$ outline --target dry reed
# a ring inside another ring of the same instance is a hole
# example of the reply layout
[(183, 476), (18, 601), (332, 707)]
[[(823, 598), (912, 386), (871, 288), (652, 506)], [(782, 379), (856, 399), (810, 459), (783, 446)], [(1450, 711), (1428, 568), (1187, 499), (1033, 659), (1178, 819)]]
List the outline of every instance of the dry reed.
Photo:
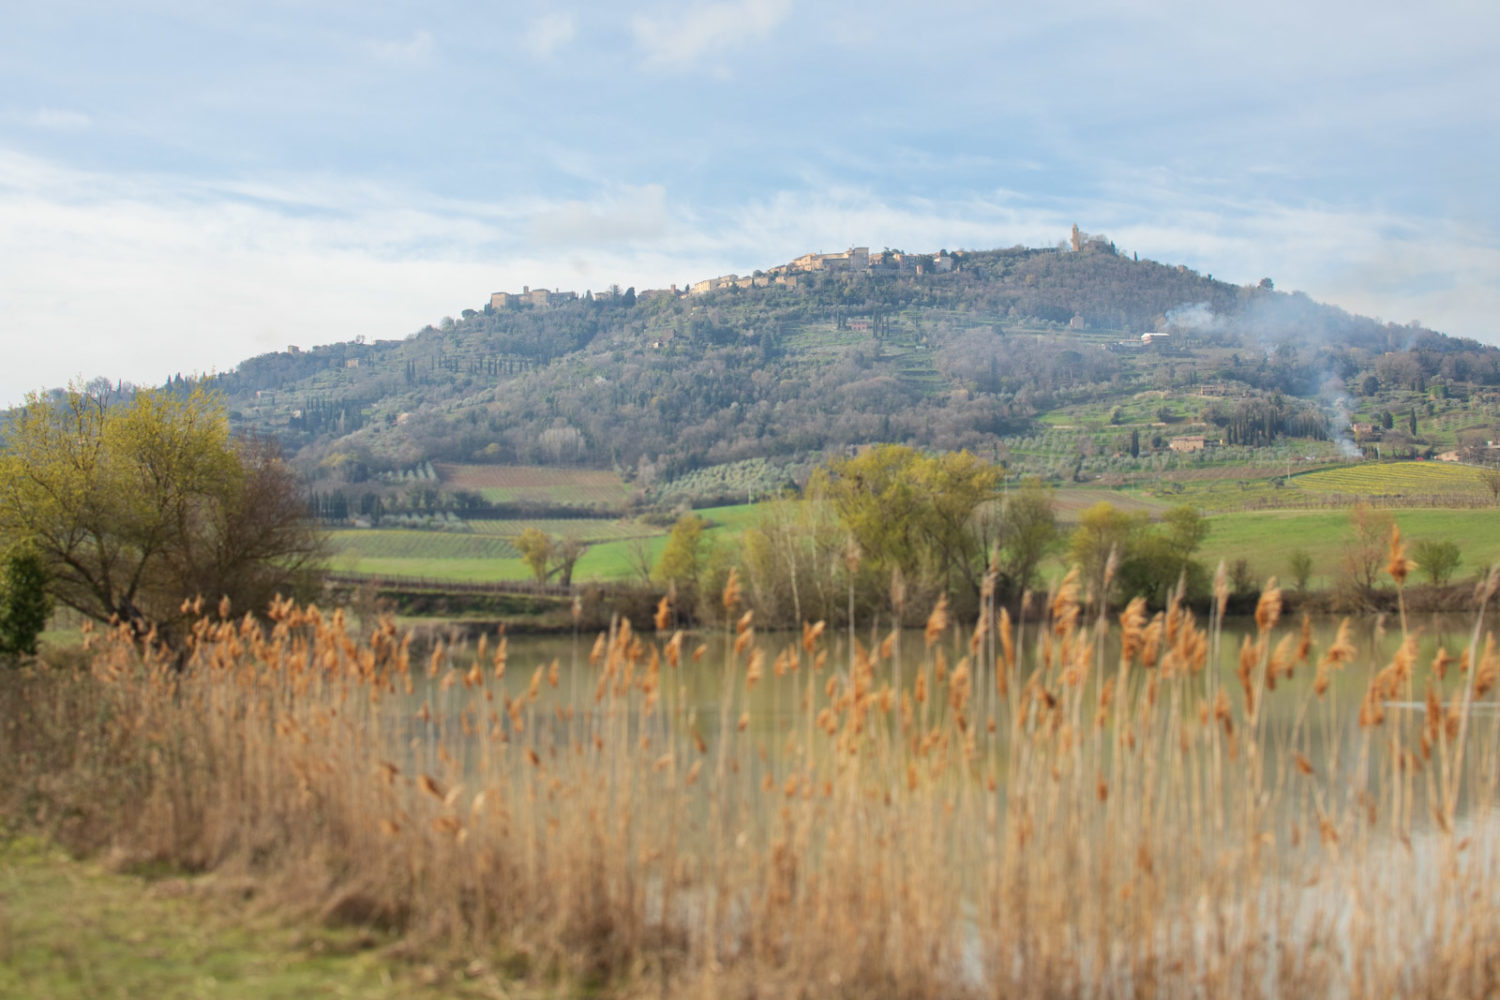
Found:
[[(557, 662), (507, 674), (507, 643), (471, 654), (438, 646), (422, 664), (390, 620), (356, 641), (340, 614), (278, 603), (268, 623), (207, 617), (194, 627), (187, 670), (143, 656), (124, 631), (97, 636), (88, 677), (18, 673), (5, 688), (4, 748), (18, 765), (0, 784), (7, 810), (76, 840), (194, 869), (236, 868), (257, 876), (274, 896), (392, 931), (410, 949), (526, 957), (512, 968), (550, 983), (605, 982), (631, 994), (882, 996), (1490, 996), (1500, 989), (1500, 844), (1495, 825), (1500, 745), (1492, 692), (1500, 662), (1478, 619), (1468, 652), (1421, 667), (1408, 643), (1368, 680), (1357, 718), (1346, 718), (1329, 689), (1360, 674), (1347, 625), (1320, 655), (1305, 622), (1279, 637), (1280, 593), (1269, 584), (1226, 686), (1217, 667), (1223, 601), (1204, 627), (1180, 604), (1151, 617), (1134, 601), (1118, 617), (1118, 660), (1105, 662), (1108, 622), (1087, 620), (1072, 574), (1048, 600), (1049, 617), (1030, 633), (987, 599), (984, 620), (964, 638), (941, 603), (927, 620), (921, 667), (903, 681), (896, 635), (830, 658), (821, 622), (794, 636), (760, 636), (731, 576), (718, 703), (701, 715), (682, 676), (706, 651), (682, 657), (683, 634), (652, 642), (618, 621), (563, 686)], [(1419, 684), (1427, 693), (1419, 711), (1395, 710)], [(1316, 662), (1315, 676), (1295, 684), (1298, 668)], [(1392, 575), (1407, 570), (1395, 541)]]

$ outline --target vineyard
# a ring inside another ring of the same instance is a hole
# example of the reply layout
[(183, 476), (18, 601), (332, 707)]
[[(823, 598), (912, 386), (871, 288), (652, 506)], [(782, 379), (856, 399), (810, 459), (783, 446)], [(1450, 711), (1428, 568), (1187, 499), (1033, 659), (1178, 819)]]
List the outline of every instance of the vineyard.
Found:
[(630, 539), (661, 534), (663, 530), (639, 521), (627, 521), (605, 518), (530, 518), (526, 519), (474, 520), (466, 522), (473, 535), (489, 537), (512, 538), (529, 529), (534, 529), (550, 536), (574, 539), (589, 543)]
[(506, 536), (491, 534), (376, 529), (372, 530), (339, 530), (330, 533), (331, 547), (338, 557), (352, 556), (363, 559), (430, 561), (517, 559), (519, 554)]
[(1440, 497), (1445, 495), (1488, 498), (1493, 496), (1483, 477), (1484, 470), (1476, 467), (1444, 462), (1386, 462), (1356, 464), (1320, 470), (1296, 476), (1290, 481), (1297, 489), (1309, 492), (1372, 496), (1409, 496)]

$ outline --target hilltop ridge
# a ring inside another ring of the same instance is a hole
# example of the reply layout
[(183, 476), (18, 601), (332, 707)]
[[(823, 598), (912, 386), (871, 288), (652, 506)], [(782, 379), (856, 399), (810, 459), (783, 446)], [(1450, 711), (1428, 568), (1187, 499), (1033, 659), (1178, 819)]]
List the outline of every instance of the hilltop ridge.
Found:
[[(878, 441), (974, 451), (1021, 472), (1079, 476), (1098, 458), (1129, 454), (1124, 473), (1182, 448), (1173, 438), (1199, 436), (1206, 444), (1338, 456), (1370, 445), (1368, 427), (1394, 408), (1406, 414), (1441, 399), (1484, 402), (1500, 388), (1500, 351), (1414, 325), (1383, 323), (1275, 289), (1271, 279), (1238, 286), (1189, 269), (1119, 254), (1109, 242), (1080, 233), (1068, 246), (917, 254), (857, 247), (835, 254), (809, 254), (749, 276), (721, 276), (685, 289), (527, 294), (492, 301), (400, 339), (361, 340), (258, 356), (213, 379), (239, 427), (277, 438), (312, 480), (373, 478), (424, 462), (574, 465), (617, 470), (631, 481), (662, 482), (710, 465), (754, 460), (784, 467)], [(1385, 454), (1451, 451), (1478, 420), (1458, 417), (1438, 434), (1383, 427)]]

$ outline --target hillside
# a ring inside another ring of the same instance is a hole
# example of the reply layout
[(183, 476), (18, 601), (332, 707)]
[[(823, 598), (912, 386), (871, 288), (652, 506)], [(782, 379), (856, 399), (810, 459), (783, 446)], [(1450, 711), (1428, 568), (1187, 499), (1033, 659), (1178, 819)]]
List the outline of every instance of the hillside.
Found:
[(240, 427), (275, 437), (325, 492), (418, 493), (417, 506), (482, 508), (485, 498), (412, 472), (431, 463), (531, 465), (607, 470), (620, 477), (619, 499), (594, 498), (585, 505), (602, 510), (664, 497), (691, 476), (702, 480), (687, 495), (732, 497), (774, 490), (828, 452), (883, 440), (975, 451), (1020, 471), (1076, 480), (1154, 476), (1181, 464), (1196, 435), (1211, 447), (1191, 462), (1276, 464), (1362, 454), (1432, 454), (1494, 438), (1500, 350), (1414, 326), (1383, 324), (1260, 283), (1239, 287), (1181, 267), (1127, 258), (1098, 241), (1075, 251), (1024, 248), (925, 255), (875, 253), (851, 267), (846, 254), (815, 271), (788, 266), (698, 283), (693, 292), (509, 295), (401, 339), (345, 343), (255, 357), (215, 380)]

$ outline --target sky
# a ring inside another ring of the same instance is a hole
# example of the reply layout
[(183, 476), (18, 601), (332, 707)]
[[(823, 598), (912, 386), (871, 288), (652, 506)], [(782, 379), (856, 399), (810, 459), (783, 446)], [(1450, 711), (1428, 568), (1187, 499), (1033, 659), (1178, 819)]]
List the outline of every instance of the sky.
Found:
[(223, 371), (258, 353), (343, 340), (399, 338), (509, 289), (659, 288), (857, 245), (913, 251), (1055, 245), (1075, 223), (1131, 252), (1244, 284), (1263, 278), (1363, 314), (1500, 344), (1500, 100), (1500, 4), (1451, 0), (1264, 0), (1255, 4), (1168, 0), (906, 3), (772, 0), (479, 3), (328, 0), (54, 0), (7, 4), (0, 53), (0, 407), (31, 391), (99, 377), (156, 385), (176, 373)]

